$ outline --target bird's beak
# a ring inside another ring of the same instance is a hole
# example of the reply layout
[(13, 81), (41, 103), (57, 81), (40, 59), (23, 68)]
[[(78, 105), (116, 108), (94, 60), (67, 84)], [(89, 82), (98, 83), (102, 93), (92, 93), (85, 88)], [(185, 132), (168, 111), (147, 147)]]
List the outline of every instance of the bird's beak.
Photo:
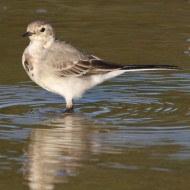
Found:
[(33, 35), (33, 33), (28, 31), (26, 32), (21, 36), (24, 37), (28, 37)]

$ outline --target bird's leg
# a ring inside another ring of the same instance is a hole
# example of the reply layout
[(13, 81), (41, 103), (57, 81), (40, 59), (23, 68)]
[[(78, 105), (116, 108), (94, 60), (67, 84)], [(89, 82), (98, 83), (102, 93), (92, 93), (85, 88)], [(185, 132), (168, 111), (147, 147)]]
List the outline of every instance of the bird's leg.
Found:
[(66, 113), (70, 113), (74, 112), (74, 107), (73, 106), (71, 107), (67, 107), (66, 105), (66, 110), (65, 111)]
[(66, 111), (64, 112), (69, 113), (75, 112), (74, 111), (74, 107), (73, 100), (71, 99), (66, 99)]

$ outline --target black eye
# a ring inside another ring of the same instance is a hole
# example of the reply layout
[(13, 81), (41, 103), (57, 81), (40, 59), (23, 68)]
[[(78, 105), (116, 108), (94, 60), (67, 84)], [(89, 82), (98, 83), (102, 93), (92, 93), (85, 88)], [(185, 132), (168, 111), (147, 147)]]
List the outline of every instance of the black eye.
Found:
[(44, 32), (45, 30), (44, 26), (43, 28), (40, 29), (40, 32)]

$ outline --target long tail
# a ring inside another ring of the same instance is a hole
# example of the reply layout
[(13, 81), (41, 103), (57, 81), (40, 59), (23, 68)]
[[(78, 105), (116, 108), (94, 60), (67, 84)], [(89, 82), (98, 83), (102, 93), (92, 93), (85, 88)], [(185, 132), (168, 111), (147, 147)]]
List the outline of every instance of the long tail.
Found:
[[(98, 73), (96, 74), (95, 74), (93, 79), (94, 79), (96, 85), (101, 83), (107, 80), (115, 77), (126, 72), (137, 71), (157, 70), (182, 70), (176, 66), (164, 65), (125, 65), (127, 66), (116, 65), (110, 64), (103, 62), (103, 64), (99, 64), (100, 69), (94, 70)], [(100, 74), (100, 70), (103, 74), (101, 76)], [(102, 62), (97, 62), (100, 63)]]
[(166, 65), (126, 65), (128, 66), (124, 66), (120, 69), (122, 70), (135, 71), (141, 71), (145, 70), (143, 71), (150, 70), (183, 70), (181, 69), (180, 68), (176, 66)]

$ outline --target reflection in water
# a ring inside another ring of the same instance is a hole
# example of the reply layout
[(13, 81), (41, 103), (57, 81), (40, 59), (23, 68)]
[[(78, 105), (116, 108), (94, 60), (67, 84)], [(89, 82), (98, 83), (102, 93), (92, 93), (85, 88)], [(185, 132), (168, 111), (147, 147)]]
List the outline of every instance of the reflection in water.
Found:
[[(170, 190), (180, 189), (189, 190), (190, 168), (190, 106), (189, 102), (190, 92), (190, 70), (189, 57), (182, 54), (189, 44), (185, 41), (190, 35), (188, 23), (190, 15), (189, 7), (190, 1), (165, 1), (161, 0), (137, 1), (128, 0), (124, 1), (64, 1), (59, 0), (53, 1), (48, 0), (46, 3), (38, 1), (1, 1), (0, 6), (1, 21), (0, 25), (1, 42), (0, 107), (0, 189), (5, 190), (13, 189), (20, 190), (29, 189), (26, 185), (20, 170), (24, 163), (24, 173), (31, 190), (64, 189), (119, 189), (145, 190), (149, 189)], [(57, 120), (45, 122), (44, 126), (38, 124), (43, 120), (47, 120), (54, 115), (58, 115), (63, 109), (63, 99), (57, 96), (39, 88), (30, 82), (19, 83), (24, 81), (29, 80), (21, 67), (20, 54), (28, 41), (19, 38), (28, 20), (39, 18), (54, 22), (60, 36), (63, 36), (88, 51), (110, 60), (125, 64), (170, 64), (180, 66), (184, 71), (174, 73), (168, 72), (128, 73), (88, 91), (84, 98), (79, 101), (77, 106), (77, 113), (85, 113), (90, 123), (78, 115), (67, 115)], [(26, 147), (26, 157), (23, 158), (22, 147)], [(70, 181), (66, 184), (59, 183), (54, 189), (55, 183)]]
[(31, 141), (29, 145), (28, 152), (29, 156), (26, 164), (24, 169), (26, 172), (26, 177), (29, 181), (29, 185), (31, 190), (46, 190), (54, 189), (54, 184), (59, 182), (63, 183), (68, 181), (68, 176), (75, 176), (77, 173), (79, 168), (82, 164), (82, 160), (87, 158), (89, 155), (88, 139), (85, 132), (87, 123), (85, 123), (82, 117), (75, 115), (68, 114), (61, 118), (47, 121), (44, 124), (52, 126), (49, 128), (42, 128), (33, 130), (30, 137)]
[[(186, 74), (169, 75), (165, 78), (161, 75), (142, 73), (137, 76), (128, 75), (124, 75), (109, 82), (113, 85), (101, 85), (89, 91), (85, 98), (80, 100), (80, 105), (78, 105), (77, 113), (71, 115), (65, 114), (58, 118), (54, 119), (49, 119), (59, 115), (62, 110), (62, 99), (48, 93), (31, 85), (26, 84), (18, 85), (8, 85), (0, 86), (1, 97), (0, 102), (0, 110), (1, 128), (0, 132), (1, 140), (5, 139), (4, 143), (5, 149), (16, 150), (19, 152), (19, 148), (23, 147), (22, 143), (26, 142), (28, 147), (24, 167), (24, 175), (27, 180), (31, 190), (53, 190), (56, 183), (62, 183), (58, 186), (65, 187), (73, 183), (72, 177), (75, 176), (74, 180), (84, 179), (84, 183), (87, 176), (91, 176), (89, 180), (96, 180), (99, 187), (103, 178), (107, 187), (111, 187), (116, 183), (112, 178), (116, 172), (122, 174), (116, 177), (122, 181), (121, 187), (133, 187), (134, 182), (138, 177), (144, 178), (144, 183), (149, 183), (148, 176), (152, 175), (152, 171), (159, 171), (158, 176), (163, 171), (170, 171), (166, 178), (172, 178), (176, 170), (176, 165), (181, 170), (186, 170), (187, 163), (184, 161), (190, 159), (189, 120), (190, 110), (188, 102), (190, 89), (189, 87), (190, 75)], [(20, 160), (20, 155), (15, 156), (1, 150), (1, 155), (5, 157), (2, 162), (2, 166), (11, 168), (20, 164), (20, 162), (15, 164), (15, 160)], [(124, 175), (117, 170), (127, 170)], [(88, 164), (95, 169), (88, 171)], [(133, 179), (131, 170), (135, 171)], [(83, 113), (86, 118), (82, 117), (79, 113)], [(10, 169), (2, 171), (6, 174)], [(163, 180), (161, 176), (159, 180), (162, 184)], [(29, 143), (28, 134), (31, 130)], [(21, 141), (20, 147), (16, 143)], [(17, 145), (13, 149), (13, 143)], [(128, 76), (128, 83), (125, 82)], [(176, 81), (181, 81), (179, 85)], [(115, 189), (125, 189), (116, 187)], [(105, 168), (106, 172), (102, 172)], [(81, 170), (82, 175), (79, 175)], [(131, 180), (126, 181), (126, 178)], [(68, 184), (61, 184), (69, 182)]]

